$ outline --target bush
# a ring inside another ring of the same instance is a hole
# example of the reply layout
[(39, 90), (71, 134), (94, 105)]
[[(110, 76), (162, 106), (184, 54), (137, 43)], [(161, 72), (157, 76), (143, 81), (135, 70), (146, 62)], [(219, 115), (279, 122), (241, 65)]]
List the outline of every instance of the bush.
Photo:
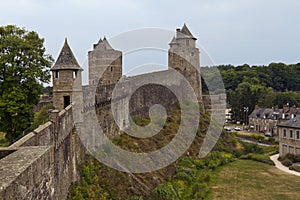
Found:
[(293, 166), (289, 167), (290, 170), (294, 170), (295, 171), (300, 172), (300, 166), (298, 165), (291, 165)]
[(264, 152), (263, 153), (263, 148), (256, 144), (251, 143), (241, 142), (241, 145), (242, 143), (244, 150), (243, 148), (243, 153), (245, 154), (254, 153), (259, 154), (263, 154)]
[(254, 139), (259, 140), (264, 140), (265, 138), (265, 136), (258, 134), (253, 134), (250, 136)]
[(192, 187), (193, 198), (191, 199), (204, 199), (206, 195), (209, 190), (209, 188), (206, 183), (195, 183)]
[(160, 185), (154, 189), (153, 195), (153, 199), (158, 200), (168, 200), (170, 199), (175, 200), (179, 200), (178, 194), (177, 193), (173, 186), (170, 182), (167, 182), (166, 184)]
[(281, 162), (284, 166), (289, 167), (294, 163), (290, 160), (291, 159), (286, 158), (281, 161)]
[(194, 164), (196, 165), (197, 169), (204, 169), (205, 167), (204, 160), (202, 159), (196, 159), (198, 160), (194, 160)]
[(275, 165), (273, 161), (271, 160), (269, 156), (260, 154), (253, 154), (249, 153), (251, 154), (241, 156), (240, 159), (248, 159), (264, 163), (271, 165)]
[(192, 159), (188, 157), (185, 157), (181, 159), (179, 163), (180, 168), (181, 167), (188, 168), (194, 168), (195, 166), (195, 165)]
[(132, 196), (126, 199), (127, 200), (143, 200), (143, 197), (139, 196)]
[(191, 183), (192, 181), (192, 176), (186, 173), (186, 172), (180, 171), (182, 172), (179, 172), (176, 174), (176, 178), (182, 180), (187, 181), (185, 182)]
[(284, 166), (288, 167), (292, 166), (293, 162), (294, 163), (299, 161), (295, 161), (299, 159), (299, 156), (296, 156), (292, 154), (288, 154), (283, 157), (281, 157), (277, 160), (281, 161), (281, 162)]

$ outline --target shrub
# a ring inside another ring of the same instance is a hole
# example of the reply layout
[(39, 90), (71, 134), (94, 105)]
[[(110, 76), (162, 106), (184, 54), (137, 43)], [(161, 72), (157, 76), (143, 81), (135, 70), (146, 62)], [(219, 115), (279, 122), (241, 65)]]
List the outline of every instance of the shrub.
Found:
[(290, 170), (294, 170), (295, 171), (300, 172), (300, 166), (298, 165), (293, 165), (289, 167)]
[(181, 159), (179, 163), (180, 168), (181, 167), (190, 168), (194, 168), (195, 166), (195, 165), (192, 159), (188, 157), (185, 157)]
[(250, 136), (254, 139), (259, 140), (264, 140), (265, 138), (265, 136), (258, 134), (253, 134)]
[(209, 188), (206, 183), (196, 183), (192, 186), (192, 190), (193, 198), (191, 199), (204, 199), (206, 195), (209, 190)]
[(252, 153), (261, 154), (263, 153), (263, 147), (262, 149), (259, 145), (251, 143), (241, 142), (242, 146), (243, 144), (244, 151), (243, 149), (244, 154)]
[(139, 196), (132, 196), (130, 197), (129, 197), (125, 200), (143, 200), (143, 197)]
[(192, 176), (186, 173), (186, 172), (180, 171), (182, 172), (179, 172), (176, 174), (176, 178), (182, 180), (187, 181), (185, 182), (191, 183), (192, 181)]
[(275, 165), (273, 161), (271, 160), (269, 156), (260, 154), (255, 154), (249, 153), (251, 154), (244, 155), (239, 158), (242, 159), (248, 159), (264, 163), (271, 165)]
[(153, 199), (158, 200), (168, 200), (170, 199), (175, 200), (179, 200), (178, 194), (177, 193), (173, 186), (170, 182), (167, 182), (166, 184), (160, 185), (154, 189), (153, 195)]
[(281, 162), (284, 166), (289, 167), (294, 163), (290, 160), (291, 159), (286, 158), (281, 161)]
[(205, 167), (205, 165), (204, 160), (200, 159), (198, 159), (194, 161), (195, 165), (196, 165), (197, 169), (204, 169)]

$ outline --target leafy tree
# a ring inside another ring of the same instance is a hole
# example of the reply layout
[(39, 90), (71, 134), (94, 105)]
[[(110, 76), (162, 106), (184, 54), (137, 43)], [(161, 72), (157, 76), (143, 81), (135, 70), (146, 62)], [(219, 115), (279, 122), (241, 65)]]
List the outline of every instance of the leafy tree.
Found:
[(40, 38), (36, 32), (32, 31), (28, 31), (23, 28), (20, 28), (13, 25), (8, 25), (0, 27), (0, 130), (7, 133), (6, 134), (7, 139), (11, 141), (21, 135), (24, 130), (30, 126), (33, 120), (33, 105), (38, 103), (40, 93), (42, 88), (41, 84), (49, 82), (50, 78), (50, 74), (49, 70), (53, 60), (50, 55), (45, 54), (44, 39)]

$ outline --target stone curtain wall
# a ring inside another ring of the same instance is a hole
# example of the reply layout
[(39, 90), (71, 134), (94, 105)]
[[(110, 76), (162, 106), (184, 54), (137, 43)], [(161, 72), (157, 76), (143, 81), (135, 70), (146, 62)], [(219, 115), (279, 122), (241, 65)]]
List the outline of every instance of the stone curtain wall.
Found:
[(3, 155), (0, 161), (0, 199), (66, 199), (70, 184), (79, 178), (78, 171), (78, 166), (82, 163), (86, 152), (78, 136), (73, 122), (72, 111), (71, 105), (60, 112), (54, 110), (51, 115), (51, 122), (48, 122), (22, 138), (18, 141), (9, 147), (4, 148), (0, 148), (0, 155)]

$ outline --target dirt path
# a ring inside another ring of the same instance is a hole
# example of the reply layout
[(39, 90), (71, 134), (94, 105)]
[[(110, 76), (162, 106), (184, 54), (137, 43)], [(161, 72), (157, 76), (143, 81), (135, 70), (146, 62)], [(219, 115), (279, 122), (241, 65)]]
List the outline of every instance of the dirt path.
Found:
[(277, 154), (270, 157), (270, 159), (274, 162), (276, 167), (280, 170), (285, 172), (291, 174), (298, 176), (300, 176), (300, 173), (289, 169), (289, 168), (283, 165), (282, 165), (280, 161), (278, 161), (279, 155), (280, 154)]

